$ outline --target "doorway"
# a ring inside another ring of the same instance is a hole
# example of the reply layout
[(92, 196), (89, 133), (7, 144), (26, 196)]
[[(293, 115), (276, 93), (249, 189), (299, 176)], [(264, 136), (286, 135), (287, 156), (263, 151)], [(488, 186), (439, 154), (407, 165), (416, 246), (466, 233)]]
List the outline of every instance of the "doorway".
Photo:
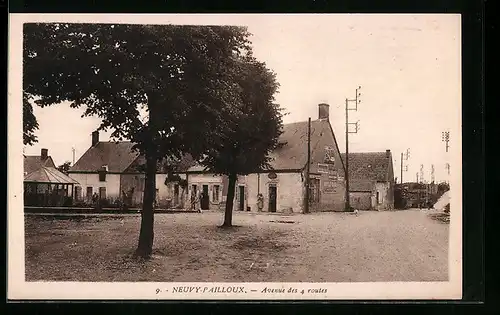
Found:
[(195, 185), (192, 185), (191, 190), (191, 199), (192, 207), (194, 207), (196, 202), (197, 202), (197, 185), (193, 184)]
[(93, 187), (87, 187), (86, 190), (86, 194), (87, 202), (90, 203), (92, 202), (93, 198)]
[(239, 186), (239, 193), (238, 198), (239, 196), (238, 209), (240, 211), (244, 211), (245, 192), (245, 187), (243, 186)]
[(310, 179), (309, 196), (309, 204), (313, 205), (317, 205), (320, 201), (320, 180), (317, 178), (312, 178)]
[(179, 203), (179, 184), (175, 184), (174, 187), (174, 204), (176, 207)]
[(202, 191), (201, 208), (203, 210), (208, 210), (209, 208), (209, 192), (208, 185), (203, 185), (202, 187)]
[(99, 187), (99, 199), (102, 200), (106, 199), (106, 187)]
[(271, 186), (269, 186), (269, 212), (276, 212), (277, 204), (277, 187), (273, 185)]

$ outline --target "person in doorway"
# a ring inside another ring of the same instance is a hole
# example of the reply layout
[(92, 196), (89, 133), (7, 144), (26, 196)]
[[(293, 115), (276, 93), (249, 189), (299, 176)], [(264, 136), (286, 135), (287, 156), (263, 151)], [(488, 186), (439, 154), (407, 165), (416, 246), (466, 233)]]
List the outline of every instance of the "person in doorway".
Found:
[(196, 210), (196, 206), (197, 200), (196, 195), (197, 194), (193, 193), (191, 195), (191, 210)]
[(202, 212), (201, 207), (202, 209), (202, 204), (205, 197), (205, 193), (204, 192), (200, 192), (198, 196), (197, 209), (200, 214)]
[(258, 212), (262, 212), (264, 205), (264, 198), (262, 194), (260, 193), (258, 193), (257, 198), (257, 202)]
[(99, 208), (99, 197), (97, 193), (94, 193), (92, 197), (92, 200), (94, 207)]

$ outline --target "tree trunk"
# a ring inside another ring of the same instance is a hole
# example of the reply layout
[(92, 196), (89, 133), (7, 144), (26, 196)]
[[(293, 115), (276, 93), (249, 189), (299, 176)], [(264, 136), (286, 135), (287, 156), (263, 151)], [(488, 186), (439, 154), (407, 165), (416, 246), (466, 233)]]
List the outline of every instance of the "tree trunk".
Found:
[(229, 175), (228, 189), (226, 201), (225, 210), (224, 221), (223, 226), (228, 227), (232, 226), (232, 218), (233, 204), (235, 192), (235, 188), (237, 177), (235, 174), (231, 174), (233, 175)]
[(157, 156), (152, 148), (153, 153), (148, 152), (146, 158), (146, 171), (143, 204), (141, 215), (141, 224), (138, 247), (137, 246), (136, 255), (145, 258), (149, 258), (152, 253), (154, 234), (154, 209), (153, 205), (156, 197), (156, 182), (155, 178), (156, 174)]

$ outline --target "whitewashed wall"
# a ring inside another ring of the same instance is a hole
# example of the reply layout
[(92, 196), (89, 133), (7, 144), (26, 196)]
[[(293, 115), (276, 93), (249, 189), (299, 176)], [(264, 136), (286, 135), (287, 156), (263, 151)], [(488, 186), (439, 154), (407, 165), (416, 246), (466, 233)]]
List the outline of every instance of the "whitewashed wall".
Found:
[(106, 187), (106, 197), (115, 199), (120, 197), (120, 174), (106, 174), (106, 181), (103, 182), (99, 181), (99, 175), (95, 173), (70, 173), (68, 176), (80, 183), (82, 190), (82, 198), (87, 201), (87, 197), (86, 195), (87, 191), (87, 187), (93, 187), (93, 193), (99, 194), (99, 187)]

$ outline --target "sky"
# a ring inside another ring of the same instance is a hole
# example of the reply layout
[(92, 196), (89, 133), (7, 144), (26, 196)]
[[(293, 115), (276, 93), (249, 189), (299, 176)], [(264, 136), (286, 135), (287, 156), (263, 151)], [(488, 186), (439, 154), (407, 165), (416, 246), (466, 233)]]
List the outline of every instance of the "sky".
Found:
[[(445, 164), (453, 160), (451, 155), (460, 135), (461, 83), (461, 52), (460, 15), (338, 15), (326, 14), (304, 15), (256, 15), (248, 15), (148, 16), (147, 23), (166, 24), (224, 24), (248, 26), (255, 56), (276, 73), (280, 88), (275, 100), (289, 113), (284, 119), (285, 123), (318, 118), (318, 104), (325, 102), (330, 105), (330, 119), (341, 152), (345, 152), (345, 98), (354, 99), (357, 87), (361, 85), (359, 110), (349, 112), (350, 122), (359, 121), (360, 131), (349, 136), (349, 152), (384, 151), (389, 148), (393, 155), (395, 176), (400, 180), (400, 154), (410, 148), (408, 171), (403, 173), (403, 181), (415, 181), (422, 164), (425, 182), (431, 180), (431, 165), (434, 165), (436, 181), (448, 180)], [(75, 162), (91, 145), (91, 133), (100, 123), (99, 118), (81, 118), (82, 111), (69, 108), (66, 103), (34, 109), (39, 125), (37, 145), (23, 147), (26, 155), (39, 155), (41, 147), (47, 149), (57, 165), (73, 160), (72, 148), (75, 148)], [(95, 21), (141, 23), (145, 18), (101, 16), (97, 18), (85, 17)], [(450, 152), (446, 153), (441, 137), (442, 131), (450, 131)], [(100, 133), (101, 141), (109, 140), (109, 133)]]

